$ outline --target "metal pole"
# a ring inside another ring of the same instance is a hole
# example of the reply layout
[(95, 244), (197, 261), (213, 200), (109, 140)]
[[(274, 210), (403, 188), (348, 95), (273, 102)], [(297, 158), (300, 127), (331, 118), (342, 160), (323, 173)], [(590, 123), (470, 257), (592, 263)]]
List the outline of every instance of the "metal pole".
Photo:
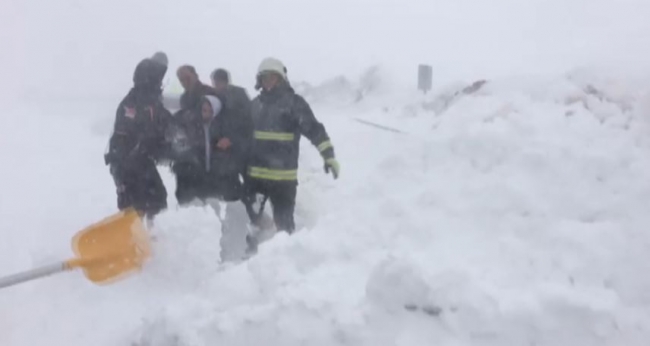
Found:
[(0, 278), (0, 288), (12, 286), (21, 283), (39, 278), (55, 274), (67, 270), (67, 266), (65, 262), (45, 266), (28, 271), (11, 275), (6, 277)]

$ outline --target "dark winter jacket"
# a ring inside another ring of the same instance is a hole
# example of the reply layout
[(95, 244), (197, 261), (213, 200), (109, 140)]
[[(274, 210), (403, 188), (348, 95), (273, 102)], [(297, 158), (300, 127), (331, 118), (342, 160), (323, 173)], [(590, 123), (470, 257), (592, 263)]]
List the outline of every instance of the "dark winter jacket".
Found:
[(224, 137), (222, 129), (223, 121), (222, 117), (226, 111), (223, 106), (224, 102), (223, 99), (210, 95), (206, 95), (203, 99), (211, 103), (213, 111), (212, 118), (207, 122), (201, 119), (202, 135), (202, 141), (197, 145), (196, 150), (198, 161), (201, 165), (201, 169), (206, 176), (216, 179), (219, 176), (229, 174), (223, 169), (221, 159), (223, 155), (223, 150), (217, 147), (217, 143)]
[[(210, 121), (206, 122), (200, 117), (196, 117), (198, 131), (186, 137), (193, 137), (186, 140), (187, 146), (182, 157), (177, 157), (173, 170), (177, 177), (177, 184), (183, 191), (176, 190), (179, 200), (188, 201), (194, 198), (221, 197), (227, 200), (234, 200), (239, 199), (240, 190), (239, 175), (244, 172), (245, 158), (245, 149), (250, 141), (250, 134), (246, 135), (245, 132), (252, 133), (252, 122), (248, 122), (248, 130), (240, 129), (247, 123), (241, 121), (246, 116), (236, 114), (227, 107), (223, 96), (213, 96), (209, 95), (202, 98), (211, 102), (214, 113)], [(226, 149), (217, 148), (219, 141), (227, 137), (231, 143), (230, 147)]]
[(145, 89), (138, 86), (131, 89), (127, 95), (118, 106), (114, 126), (114, 130), (109, 143), (109, 151), (106, 156), (107, 163), (119, 163), (131, 159), (147, 158), (157, 161), (165, 158), (167, 145), (165, 139), (165, 133), (171, 121), (171, 115), (163, 106), (159, 97), (159, 91)]
[(185, 91), (181, 96), (180, 103), (181, 109), (186, 110), (192, 110), (197, 112), (200, 114), (201, 101), (204, 96), (208, 95), (217, 96), (216, 91), (211, 87), (204, 84), (200, 83), (190, 91)]
[(252, 142), (253, 132), (253, 123), (251, 115), (251, 101), (245, 89), (231, 85), (221, 94), (224, 101), (225, 108), (223, 114), (220, 115), (221, 121), (220, 131), (222, 136), (230, 139), (233, 143), (232, 154), (233, 164), (237, 165), (241, 168), (241, 172), (245, 174), (246, 161), (248, 157)]
[(215, 90), (206, 85), (200, 84), (190, 92), (186, 91), (181, 95), (180, 102), (181, 109), (174, 114), (175, 125), (181, 128), (187, 135), (193, 146), (200, 146), (202, 141), (203, 136), (201, 115), (201, 101), (205, 95), (217, 96)]
[(118, 206), (120, 210), (131, 207), (150, 216), (154, 215), (166, 208), (167, 193), (156, 168), (156, 163), (166, 158), (168, 152), (166, 139), (165, 135), (172, 119), (171, 115), (163, 106), (160, 100), (160, 88), (152, 73), (152, 65), (150, 61), (145, 60), (139, 63), (134, 74), (134, 86), (120, 103), (116, 112), (114, 130), (109, 142), (109, 150), (105, 157), (106, 164), (110, 165), (110, 170), (116, 184), (118, 199)]
[(140, 61), (136, 67), (133, 78), (134, 87), (145, 89), (149, 91), (161, 93), (162, 91), (162, 80), (167, 67), (165, 67), (164, 72), (160, 64), (148, 58)]
[(162, 86), (163, 80), (165, 75), (167, 71), (167, 66), (161, 63), (157, 62), (154, 61), (155, 65), (155, 68), (153, 72), (153, 76), (155, 79), (156, 83)]
[(281, 85), (269, 91), (264, 91), (252, 101), (251, 112), (254, 124), (254, 137), (248, 171), (248, 176), (253, 179), (277, 181), (297, 182), (297, 175), (300, 138), (302, 134), (309, 139), (313, 145), (317, 147), (324, 159), (334, 158), (334, 151), (325, 128), (315, 117), (308, 103), (288, 85)]
[(226, 105), (237, 114), (250, 114), (251, 101), (249, 96), (245, 89), (241, 87), (233, 85), (228, 85), (226, 89), (223, 94), (226, 100)]

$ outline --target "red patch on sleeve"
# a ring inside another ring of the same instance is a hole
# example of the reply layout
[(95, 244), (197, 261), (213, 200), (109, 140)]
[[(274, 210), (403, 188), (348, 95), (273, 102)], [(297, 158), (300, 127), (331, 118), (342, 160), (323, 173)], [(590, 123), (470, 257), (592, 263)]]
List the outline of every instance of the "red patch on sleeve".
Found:
[(131, 119), (134, 119), (136, 115), (136, 109), (134, 108), (126, 107), (126, 106), (124, 107), (125, 111), (124, 116)]

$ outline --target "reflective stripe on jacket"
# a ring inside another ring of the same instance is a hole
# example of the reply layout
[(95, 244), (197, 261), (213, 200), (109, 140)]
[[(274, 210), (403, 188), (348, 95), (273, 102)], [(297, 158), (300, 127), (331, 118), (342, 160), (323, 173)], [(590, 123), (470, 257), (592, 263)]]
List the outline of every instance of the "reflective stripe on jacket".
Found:
[(308, 103), (288, 86), (279, 86), (270, 91), (264, 91), (252, 101), (251, 112), (254, 124), (253, 144), (249, 163), (248, 174), (251, 178), (278, 181), (297, 181), (299, 147), (301, 135), (307, 137), (325, 159), (334, 158), (334, 150), (324, 126), (316, 119)]

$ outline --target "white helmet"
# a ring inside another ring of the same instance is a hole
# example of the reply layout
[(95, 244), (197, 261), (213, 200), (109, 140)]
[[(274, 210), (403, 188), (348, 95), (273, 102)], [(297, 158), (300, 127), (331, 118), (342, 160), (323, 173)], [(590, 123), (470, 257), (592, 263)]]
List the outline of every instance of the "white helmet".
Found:
[(278, 59), (269, 57), (263, 60), (260, 64), (258, 70), (258, 76), (264, 73), (272, 72), (279, 74), (286, 82), (287, 80), (286, 68), (282, 62)]

